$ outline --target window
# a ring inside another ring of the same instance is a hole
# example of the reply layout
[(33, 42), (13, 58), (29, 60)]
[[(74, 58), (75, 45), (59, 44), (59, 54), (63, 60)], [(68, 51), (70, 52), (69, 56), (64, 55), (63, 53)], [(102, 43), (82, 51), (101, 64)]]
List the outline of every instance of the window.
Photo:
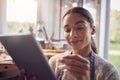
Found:
[(35, 30), (36, 23), (37, 11), (37, 1), (35, 0), (7, 0), (7, 19), (8, 29), (8, 33), (14, 33), (23, 32), (27, 32), (29, 31), (34, 32)]
[(109, 55), (109, 59), (111, 63), (115, 65), (118, 70), (118, 71), (120, 75), (120, 67), (119, 63), (120, 59), (120, 35), (119, 37), (120, 33), (120, 8), (119, 1), (117, 0), (111, 0), (111, 10), (110, 14), (111, 12), (110, 17), (110, 42)]
[(60, 0), (59, 5), (60, 3), (59, 12), (60, 10), (59, 17), (59, 40), (64, 40), (64, 36), (63, 31), (62, 23), (61, 20), (62, 22), (62, 17), (68, 9), (69, 9), (73, 7), (81, 6), (82, 8), (83, 4), (83, 0)]

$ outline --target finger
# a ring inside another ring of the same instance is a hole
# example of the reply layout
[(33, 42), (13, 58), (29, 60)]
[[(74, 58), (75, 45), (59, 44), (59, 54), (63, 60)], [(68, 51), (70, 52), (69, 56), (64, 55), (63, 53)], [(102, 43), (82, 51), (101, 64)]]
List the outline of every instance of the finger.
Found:
[(38, 76), (36, 75), (31, 75), (30, 78), (30, 80), (39, 80)]
[(67, 66), (78, 67), (82, 69), (84, 69), (88, 70), (90, 66), (90, 64), (87, 64), (80, 61), (78, 61), (74, 59), (63, 59), (61, 63), (67, 65)]
[(89, 61), (85, 58), (79, 55), (64, 55), (66, 56), (62, 56), (60, 59), (61, 62), (63, 59), (76, 59), (74, 60), (79, 61), (85, 63), (89, 63)]
[(20, 71), (19, 80), (27, 80), (26, 73), (25, 69), (23, 68), (21, 68)]
[(90, 70), (79, 68), (81, 67), (73, 66), (61, 65), (59, 67), (60, 70), (72, 72), (84, 74), (88, 71), (90, 71)]
[(61, 63), (69, 66), (75, 66), (85, 69), (89, 69), (90, 64), (89, 60), (86, 59), (86, 61), (81, 61), (77, 59), (76, 58), (77, 55), (78, 58), (77, 54), (74, 58), (74, 56), (70, 57), (72, 56), (68, 56), (62, 57), (63, 58), (59, 59), (60, 65)]

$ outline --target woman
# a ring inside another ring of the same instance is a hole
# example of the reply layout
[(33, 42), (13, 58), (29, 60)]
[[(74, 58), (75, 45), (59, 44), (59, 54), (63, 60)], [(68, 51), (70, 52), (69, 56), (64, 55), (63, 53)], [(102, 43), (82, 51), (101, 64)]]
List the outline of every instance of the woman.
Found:
[(96, 56), (97, 51), (94, 44), (93, 40), (92, 35), (95, 34), (95, 28), (93, 19), (91, 15), (88, 10), (87, 10), (83, 8), (78, 7), (74, 7), (67, 11), (65, 15), (64, 14), (63, 18), (64, 36), (67, 42), (70, 46), (72, 50), (69, 52), (65, 52), (65, 53), (54, 56), (49, 60), (49, 63), (51, 67), (55, 73), (56, 76), (58, 80), (120, 80), (120, 78), (118, 72), (115, 67), (105, 60), (101, 58), (97, 55)]

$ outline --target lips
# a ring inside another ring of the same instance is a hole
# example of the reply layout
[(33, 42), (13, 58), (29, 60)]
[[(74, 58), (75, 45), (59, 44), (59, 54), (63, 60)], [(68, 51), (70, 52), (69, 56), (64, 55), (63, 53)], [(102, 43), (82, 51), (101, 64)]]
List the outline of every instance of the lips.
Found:
[(74, 40), (69, 42), (73, 45), (75, 45), (81, 42), (83, 40)]

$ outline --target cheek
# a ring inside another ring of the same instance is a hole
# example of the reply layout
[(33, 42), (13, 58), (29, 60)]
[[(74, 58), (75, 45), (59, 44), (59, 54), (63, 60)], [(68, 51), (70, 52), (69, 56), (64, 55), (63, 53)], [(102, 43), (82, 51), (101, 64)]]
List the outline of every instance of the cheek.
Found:
[(87, 41), (90, 36), (90, 33), (88, 31), (84, 31), (81, 33), (79, 33), (79, 37), (85, 40), (87, 39)]
[(64, 34), (64, 38), (67, 40), (69, 40), (69, 34), (65, 33)]
[(89, 43), (91, 39), (91, 34), (90, 33), (86, 33), (85, 36), (85, 38)]

